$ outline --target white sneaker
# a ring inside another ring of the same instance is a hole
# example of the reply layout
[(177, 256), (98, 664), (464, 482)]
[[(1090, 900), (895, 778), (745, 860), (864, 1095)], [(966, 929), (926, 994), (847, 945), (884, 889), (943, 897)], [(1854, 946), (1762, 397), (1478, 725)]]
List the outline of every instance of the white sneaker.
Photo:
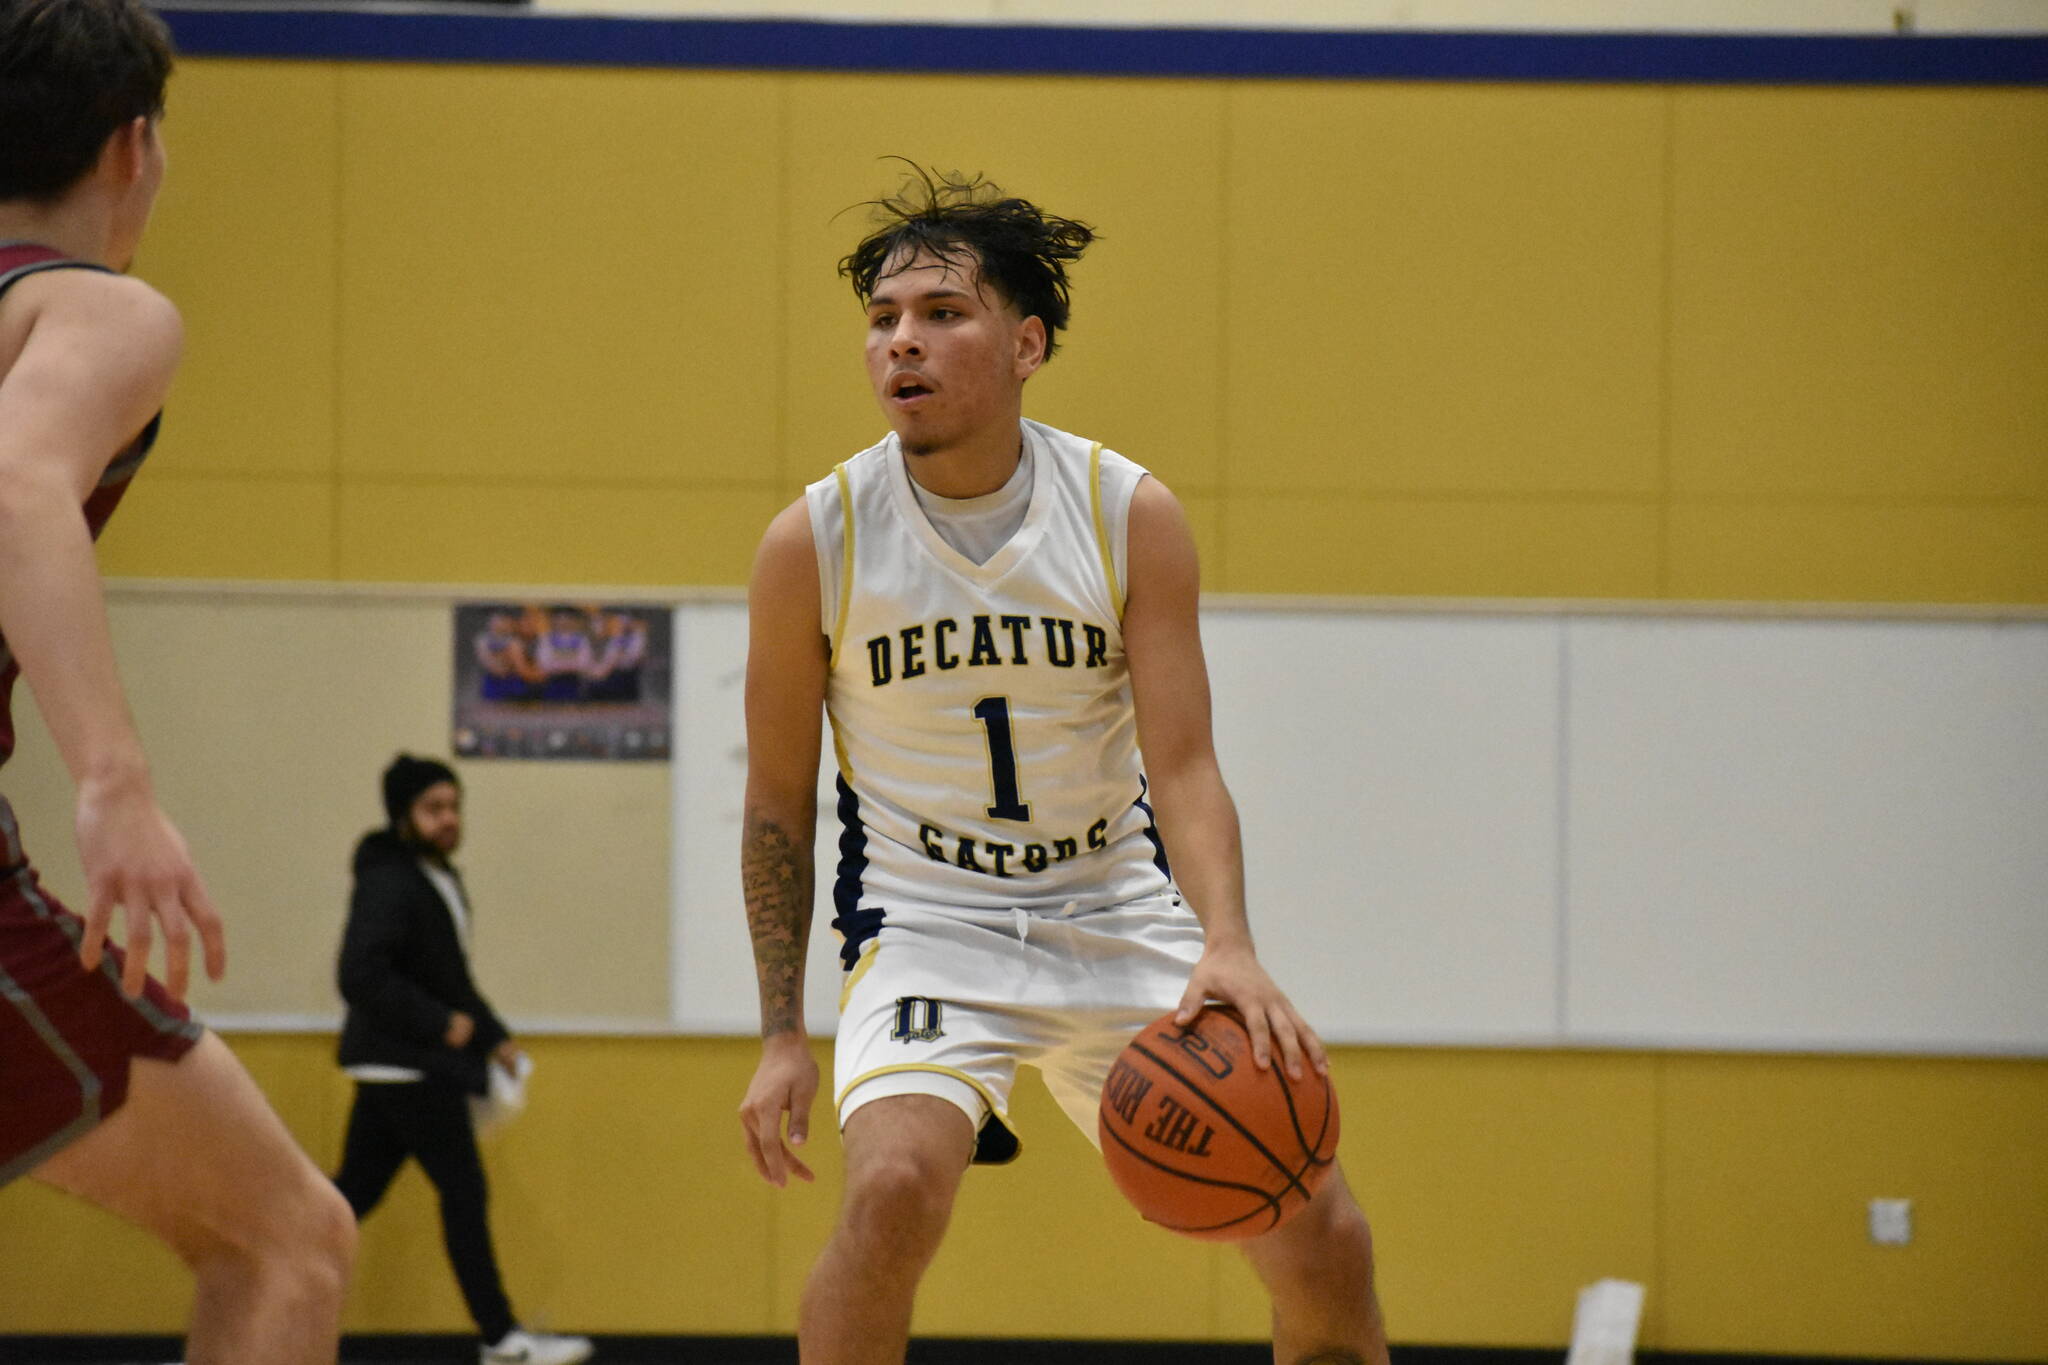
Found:
[(495, 1345), (485, 1345), (480, 1348), (480, 1365), (576, 1365), (589, 1359), (595, 1349), (589, 1338), (533, 1332), (515, 1328)]

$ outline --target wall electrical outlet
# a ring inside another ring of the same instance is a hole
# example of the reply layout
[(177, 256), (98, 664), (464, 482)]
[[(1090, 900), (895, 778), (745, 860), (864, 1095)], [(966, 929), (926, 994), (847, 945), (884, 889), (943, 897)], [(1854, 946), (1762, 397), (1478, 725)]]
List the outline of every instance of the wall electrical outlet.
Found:
[(1874, 1198), (1869, 1201), (1868, 1211), (1869, 1235), (1872, 1242), (1879, 1245), (1900, 1246), (1910, 1244), (1912, 1237), (1912, 1221), (1911, 1200), (1900, 1198)]

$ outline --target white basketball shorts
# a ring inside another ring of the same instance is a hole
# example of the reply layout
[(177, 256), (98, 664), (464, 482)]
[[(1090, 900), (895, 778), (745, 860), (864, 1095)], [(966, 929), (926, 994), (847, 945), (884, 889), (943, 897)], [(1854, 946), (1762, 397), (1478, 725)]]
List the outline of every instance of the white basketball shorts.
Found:
[(835, 1055), (835, 1096), (840, 1126), (863, 1105), (888, 1096), (915, 1094), (943, 1097), (964, 1111), (979, 1133), (975, 1162), (993, 1164), (1013, 1159), (1020, 1146), (1008, 1116), (1008, 1097), (1020, 1062), (1038, 1067), (1052, 1095), (1092, 1144), (1097, 1140), (1096, 1114), (1102, 1085), (1117, 1054), (1140, 1029), (1177, 1004), (1204, 946), (1200, 924), (1178, 894), (1168, 892), (1077, 914), (971, 910), (895, 903), (846, 976)]

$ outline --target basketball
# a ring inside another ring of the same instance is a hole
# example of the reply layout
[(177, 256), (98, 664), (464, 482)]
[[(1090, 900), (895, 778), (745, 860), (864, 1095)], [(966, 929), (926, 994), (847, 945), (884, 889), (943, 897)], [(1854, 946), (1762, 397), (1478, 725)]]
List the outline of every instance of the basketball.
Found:
[(1146, 1220), (1201, 1240), (1243, 1240), (1274, 1230), (1303, 1210), (1334, 1166), (1339, 1130), (1338, 1104), (1328, 1078), (1309, 1068), (1299, 1082), (1284, 1074), (1276, 1045), (1271, 1069), (1262, 1071), (1255, 1065), (1250, 1034), (1236, 1009), (1210, 1005), (1184, 1030), (1167, 1013), (1139, 1033), (1114, 1063), (1104, 1085), (1097, 1121), (1101, 1150), (1115, 1184)]

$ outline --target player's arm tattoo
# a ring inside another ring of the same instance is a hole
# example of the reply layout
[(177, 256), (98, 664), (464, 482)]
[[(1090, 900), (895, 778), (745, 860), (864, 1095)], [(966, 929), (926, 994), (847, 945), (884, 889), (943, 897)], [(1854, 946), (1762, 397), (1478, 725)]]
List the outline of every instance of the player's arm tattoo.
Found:
[(803, 978), (813, 891), (812, 853), (808, 845), (800, 846), (779, 823), (751, 809), (746, 816), (742, 855), (743, 890), (759, 980), (763, 1038), (796, 1029), (801, 1023)]

